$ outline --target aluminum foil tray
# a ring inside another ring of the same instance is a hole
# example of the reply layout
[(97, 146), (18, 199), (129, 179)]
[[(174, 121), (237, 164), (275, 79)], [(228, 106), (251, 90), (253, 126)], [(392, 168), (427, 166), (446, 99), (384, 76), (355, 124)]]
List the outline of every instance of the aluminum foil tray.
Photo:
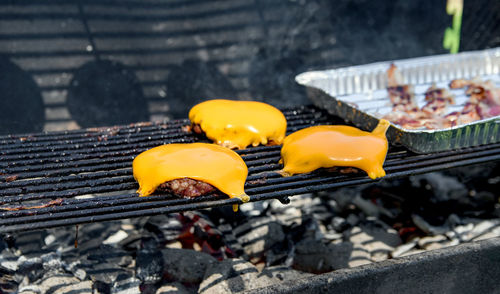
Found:
[[(469, 79), (480, 76), (483, 80), (491, 80), (500, 88), (500, 47), (487, 50), (408, 59), (375, 63), (366, 65), (347, 67), (330, 70), (305, 72), (295, 77), (298, 83), (307, 87), (308, 96), (314, 104), (327, 110), (332, 114), (339, 116), (352, 123), (361, 129), (370, 130), (374, 128), (380, 118), (392, 109), (386, 88), (387, 84), (386, 72), (392, 62), (401, 70), (405, 83), (414, 85), (417, 100), (420, 107), (424, 105), (424, 94), (431, 84), (435, 82), (438, 87), (448, 88), (448, 84), (451, 80), (459, 78)], [(500, 116), (444, 129), (428, 130), (424, 129), (410, 130), (391, 123), (387, 136), (390, 143), (403, 145), (416, 153), (428, 153), (468, 147), (491, 143), (500, 142)], [(451, 106), (448, 112), (461, 110), (464, 104), (468, 99), (464, 89), (449, 90), (455, 95), (456, 104)]]

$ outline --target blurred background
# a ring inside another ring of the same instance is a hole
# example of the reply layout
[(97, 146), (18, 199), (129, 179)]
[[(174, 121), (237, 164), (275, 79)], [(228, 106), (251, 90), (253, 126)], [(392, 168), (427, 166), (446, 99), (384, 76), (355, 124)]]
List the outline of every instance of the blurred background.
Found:
[[(448, 14), (445, 0), (402, 1), (336, 0), (281, 0), (183, 1), (135, 0), (113, 1), (108, 0), (72, 1), (1, 1), (0, 6), (0, 134), (7, 134), (71, 129), (122, 124), (147, 120), (158, 121), (186, 117), (191, 106), (206, 99), (221, 98), (264, 101), (280, 107), (309, 103), (303, 89), (293, 81), (296, 74), (312, 69), (325, 69), (388, 60), (449, 53), (443, 46), (444, 30), (453, 27), (453, 15)], [(458, 51), (480, 50), (500, 46), (500, 0), (464, 0)]]

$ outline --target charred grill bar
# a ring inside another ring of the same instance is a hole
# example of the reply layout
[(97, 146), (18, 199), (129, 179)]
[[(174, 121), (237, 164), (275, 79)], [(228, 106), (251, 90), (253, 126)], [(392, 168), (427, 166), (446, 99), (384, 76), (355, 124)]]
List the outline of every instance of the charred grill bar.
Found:
[[(128, 126), (15, 136), (0, 136), (0, 233), (12, 232), (160, 214), (208, 208), (239, 203), (239, 199), (229, 199), (215, 195), (188, 199), (182, 199), (168, 195), (159, 195), (139, 198), (135, 192), (137, 185), (132, 176), (131, 162), (137, 154), (152, 147), (167, 143), (204, 141), (184, 131), (182, 127), (188, 124), (188, 120), (178, 120), (162, 124), (136, 124)], [(274, 171), (279, 170), (280, 146), (261, 146), (239, 151), (250, 170), (245, 189), (252, 201), (276, 198), (286, 203), (288, 196), (373, 182), (363, 173), (326, 172), (322, 171), (284, 178)], [(418, 155), (398, 147), (391, 147), (384, 166), (387, 173), (386, 179), (401, 177), (456, 167), (500, 160), (500, 143), (426, 155)], [(284, 109), (284, 113), (288, 121), (288, 133), (312, 125), (339, 122), (313, 106)]]

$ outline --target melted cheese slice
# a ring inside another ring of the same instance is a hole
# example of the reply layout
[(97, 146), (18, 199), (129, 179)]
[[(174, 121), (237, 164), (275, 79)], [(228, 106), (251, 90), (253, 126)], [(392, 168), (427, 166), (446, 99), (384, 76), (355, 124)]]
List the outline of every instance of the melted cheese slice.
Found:
[(252, 101), (239, 101), (225, 100), (217, 99), (203, 102), (193, 107), (189, 113), (189, 118), (193, 124), (198, 124), (205, 133), (207, 137), (217, 144), (225, 147), (243, 149), (250, 145), (255, 146), (261, 144), (265, 145), (271, 142), (278, 145), (281, 144), (285, 136), (287, 123), (285, 118), (281, 111), (270, 105), (264, 103)]
[(300, 130), (286, 137), (281, 152), (282, 161), (285, 167), (279, 172), (286, 177), (295, 174), (311, 172), (319, 168), (328, 168), (336, 166), (349, 167), (355, 167), (366, 171), (369, 177), (373, 179), (385, 176), (385, 172), (383, 166), (388, 148), (388, 144), (385, 134), (390, 124), (385, 120), (380, 120), (378, 126), (371, 132), (366, 132), (350, 126), (332, 125), (315, 126)]
[(241, 157), (235, 152), (226, 148), (214, 144), (198, 143), (190, 144), (171, 144), (159, 146), (146, 151), (138, 155), (133, 162), (133, 173), (134, 177), (138, 182), (140, 187), (137, 192), (142, 196), (147, 196), (153, 193), (160, 184), (176, 179), (185, 178), (189, 178), (207, 183), (218, 189), (232, 198), (240, 198), (243, 202), (247, 202), (249, 198), (244, 191), (244, 186), (248, 172), (247, 166)]

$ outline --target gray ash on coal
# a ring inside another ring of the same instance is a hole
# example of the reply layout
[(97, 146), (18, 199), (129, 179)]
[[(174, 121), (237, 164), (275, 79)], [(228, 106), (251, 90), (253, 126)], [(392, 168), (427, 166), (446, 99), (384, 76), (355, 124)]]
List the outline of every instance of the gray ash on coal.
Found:
[(500, 166), (493, 164), (465, 168), (319, 193), (291, 197), (288, 206), (276, 200), (244, 204), (236, 214), (228, 207), (104, 223), (79, 225), (78, 249), (74, 247), (75, 227), (69, 227), (9, 235), (0, 240), (0, 292), (39, 293), (234, 293), (307, 277), (313, 275), (460, 244), (500, 236), (500, 208), (499, 199)]

